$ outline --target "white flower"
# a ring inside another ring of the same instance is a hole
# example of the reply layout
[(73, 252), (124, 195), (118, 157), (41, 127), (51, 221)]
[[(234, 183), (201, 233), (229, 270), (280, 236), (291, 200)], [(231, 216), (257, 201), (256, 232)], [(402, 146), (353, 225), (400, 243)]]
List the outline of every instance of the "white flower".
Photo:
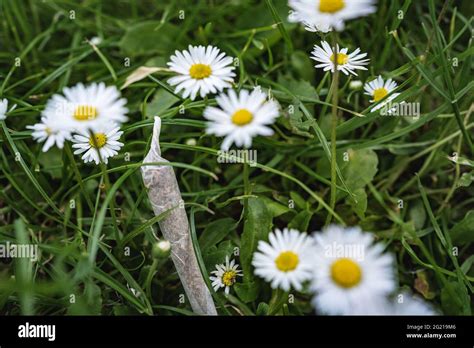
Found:
[(349, 88), (353, 90), (357, 90), (361, 89), (363, 85), (362, 81), (358, 80), (352, 80), (354, 81), (350, 81), (349, 86)]
[(127, 121), (126, 113), (129, 111), (125, 106), (127, 102), (125, 98), (120, 98), (120, 93), (115, 86), (107, 86), (103, 83), (92, 83), (88, 87), (80, 83), (72, 87), (67, 87), (63, 89), (63, 95), (57, 94), (53, 95), (47, 103), (42, 115), (52, 120), (56, 120), (67, 127), (72, 131), (83, 131), (91, 129), (94, 131), (95, 127), (113, 122), (118, 124)]
[(273, 123), (279, 114), (278, 104), (272, 100), (266, 101), (266, 96), (259, 88), (255, 88), (250, 94), (248, 90), (241, 90), (238, 96), (234, 90), (229, 90), (227, 94), (223, 93), (216, 98), (216, 100), (220, 108), (208, 106), (204, 111), (204, 117), (210, 121), (207, 128), (207, 133), (225, 137), (221, 147), (223, 151), (227, 151), (234, 142), (239, 147), (244, 147), (249, 148), (252, 143), (252, 138), (257, 135), (269, 136), (273, 134), (272, 129), (266, 126)]
[[(114, 124), (109, 125), (102, 125), (95, 128), (93, 135), (88, 131), (82, 131), (75, 135), (72, 140), (73, 144), (72, 147), (77, 149), (73, 154), (80, 154), (84, 153), (82, 157), (85, 163), (93, 161), (98, 165), (101, 161), (106, 164), (108, 163), (108, 158), (115, 156), (123, 145), (124, 144), (118, 141), (123, 132), (118, 130), (121, 129)], [(98, 153), (100, 151), (100, 159)]]
[(209, 277), (212, 282), (212, 285), (215, 291), (221, 288), (225, 287), (225, 293), (229, 294), (230, 289), (236, 282), (238, 276), (242, 276), (242, 271), (238, 269), (239, 265), (235, 263), (235, 260), (231, 260), (229, 263), (229, 258), (227, 255), (225, 264), (216, 264), (216, 270), (210, 273), (214, 275)]
[(8, 100), (6, 99), (2, 99), (4, 100), (0, 100), (0, 120), (2, 120), (6, 119), (6, 114), (8, 107)]
[(363, 307), (357, 307), (357, 310), (352, 310), (350, 314), (353, 315), (372, 315), (395, 316), (428, 316), (439, 315), (432, 305), (422, 299), (418, 296), (416, 296), (406, 291), (384, 299), (376, 299), (370, 303), (368, 303)]
[[(369, 59), (362, 59), (367, 56), (367, 53), (360, 53), (360, 49), (358, 48), (353, 52), (349, 54), (347, 48), (340, 49), (338, 45), (336, 46), (337, 60), (337, 69), (347, 75), (350, 73), (357, 76), (354, 69), (367, 70), (363, 65), (367, 65), (369, 63)], [(336, 64), (335, 63), (335, 58), (334, 49), (325, 41), (321, 42), (322, 47), (315, 45), (310, 58), (320, 63), (314, 66), (317, 68), (321, 68), (325, 71), (329, 70), (334, 73)]]
[(8, 108), (8, 100), (6, 99), (1, 100), (0, 98), (0, 121), (6, 119), (6, 113), (9, 112), (13, 111), (16, 107), (16, 104), (11, 107), (9, 111)]
[(414, 296), (408, 292), (404, 292), (399, 294), (393, 299), (389, 302), (384, 311), (379, 314), (386, 315), (416, 316), (427, 316), (438, 315), (435, 309), (427, 302), (423, 300), (418, 296)]
[[(365, 94), (372, 97), (371, 103), (378, 103), (378, 104), (371, 109), (372, 112), (377, 110), (388, 104), (394, 99), (401, 94), (399, 93), (392, 93), (397, 87), (397, 83), (390, 79), (384, 82), (383, 78), (379, 75), (377, 78), (369, 82), (364, 85)], [(391, 113), (391, 109), (386, 112)], [(384, 99), (380, 104), (378, 102)]]
[(305, 233), (301, 233), (296, 230), (284, 228), (283, 232), (278, 229), (269, 234), (269, 243), (263, 241), (259, 241), (258, 246), (258, 251), (254, 253), (252, 264), (255, 268), (255, 274), (263, 278), (268, 282), (271, 282), (272, 289), (280, 288), (288, 292), (291, 286), (298, 291), (302, 289), (302, 283), (311, 277), (313, 267), (312, 248), (312, 239)]
[(343, 30), (345, 21), (370, 14), (376, 11), (375, 0), (289, 0), (288, 6), (293, 10), (289, 17), (290, 22), (300, 22), (304, 24), (307, 30), (312, 31), (318, 31), (327, 32), (333, 29), (339, 31)]
[(376, 304), (382, 304), (386, 298), (395, 288), (394, 260), (391, 255), (383, 252), (384, 246), (380, 244), (374, 244), (373, 234), (362, 232), (358, 227), (344, 228), (335, 225), (331, 225), (322, 232), (314, 234), (315, 248), (315, 266), (311, 288), (315, 293), (313, 304), (319, 313), (334, 315), (362, 314), (368, 312), (367, 308)]
[(96, 46), (101, 44), (102, 43), (102, 39), (99, 37), (95, 36), (91, 38), (90, 41), (91, 44)]
[(231, 65), (233, 61), (232, 57), (228, 57), (216, 47), (210, 46), (191, 46), (181, 52), (177, 51), (170, 57), (171, 61), (167, 63), (170, 69), (179, 75), (169, 79), (168, 82), (171, 86), (176, 86), (175, 93), (179, 93), (183, 89), (183, 97), (187, 99), (188, 95), (193, 101), (196, 97), (198, 92), (202, 98), (210, 93), (216, 93), (221, 91), (225, 88), (231, 87), (235, 73), (232, 71), (236, 68)]
[(65, 140), (71, 140), (71, 133), (55, 120), (48, 118), (42, 117), (41, 122), (31, 126), (27, 126), (26, 128), (33, 130), (32, 137), (38, 142), (42, 142), (46, 140), (42, 148), (43, 153), (47, 151), (54, 145), (61, 149), (63, 148)]

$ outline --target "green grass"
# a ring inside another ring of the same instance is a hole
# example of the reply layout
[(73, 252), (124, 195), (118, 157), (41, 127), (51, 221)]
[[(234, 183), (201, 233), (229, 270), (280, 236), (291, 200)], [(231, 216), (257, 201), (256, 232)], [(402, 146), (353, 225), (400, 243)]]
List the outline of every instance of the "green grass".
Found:
[[(308, 55), (321, 38), (286, 20), (288, 12), (285, 0), (82, 1), (52, 0), (0, 0), (0, 97), (18, 106), (0, 126), (0, 243), (35, 243), (41, 251), (39, 262), (0, 259), (0, 314), (92, 314), (115, 315), (131, 314), (192, 315), (189, 303), (180, 301), (183, 290), (171, 260), (155, 263), (150, 250), (157, 236), (161, 236), (157, 222), (165, 216), (154, 217), (140, 175), (141, 162), (149, 146), (154, 114), (163, 118), (161, 141), (163, 155), (175, 169), (186, 206), (199, 261), (205, 275), (238, 247), (245, 276), (228, 299), (220, 292), (213, 295), (220, 315), (312, 314), (309, 291), (294, 292), (295, 302), (281, 306), (282, 294), (272, 295), (269, 285), (252, 275), (250, 261), (257, 240), (266, 238), (270, 227), (291, 227), (310, 232), (321, 230), (329, 220), (373, 232), (396, 257), (400, 287), (418, 292), (445, 314), (470, 315), (474, 297), (474, 205), (473, 162), (449, 160), (453, 156), (474, 160), (472, 105), (472, 38), (474, 5), (467, 1), (443, 1), (379, 0), (377, 14), (350, 22), (338, 38), (341, 45), (369, 53), (369, 70), (354, 78), (364, 82), (380, 74), (394, 79), (400, 85), (398, 101), (420, 102), (421, 117), (382, 117), (370, 110), (368, 96), (349, 87), (349, 78), (341, 74), (337, 99), (338, 122), (334, 134), (338, 142), (331, 144), (331, 109), (336, 100), (330, 90), (331, 76), (313, 67)], [(134, 70), (142, 66), (165, 67), (171, 53), (190, 44), (214, 44), (238, 59), (237, 88), (259, 85), (270, 91), (284, 110), (274, 126), (275, 136), (255, 138), (253, 148), (258, 151), (258, 163), (254, 168), (216, 162), (221, 139), (205, 135), (204, 106), (215, 104), (214, 96), (189, 102), (176, 95), (166, 82), (169, 72), (159, 71), (122, 89), (131, 119), (122, 126), (124, 147), (104, 168), (84, 164), (69, 148), (42, 153), (25, 126), (39, 122), (41, 111), (51, 95), (79, 82), (103, 82), (120, 87)], [(335, 150), (337, 160), (332, 185), (330, 159)], [(97, 47), (87, 42), (95, 36), (103, 40)], [(128, 286), (142, 295), (135, 297)]]

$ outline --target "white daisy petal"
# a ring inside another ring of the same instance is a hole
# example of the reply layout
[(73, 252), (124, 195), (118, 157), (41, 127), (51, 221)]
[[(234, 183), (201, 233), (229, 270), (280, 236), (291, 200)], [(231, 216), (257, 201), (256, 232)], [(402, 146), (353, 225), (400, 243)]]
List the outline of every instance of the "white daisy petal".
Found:
[(129, 111), (125, 106), (127, 102), (125, 98), (120, 98), (120, 94), (115, 86), (107, 86), (103, 83), (93, 83), (87, 86), (80, 83), (72, 87), (67, 87), (63, 89), (63, 95), (56, 94), (49, 99), (42, 113), (43, 117), (57, 124), (57, 128), (71, 132), (77, 132), (90, 129), (94, 130), (96, 127), (113, 122), (117, 124), (127, 121), (126, 113)]
[(221, 147), (222, 151), (227, 151), (234, 142), (237, 147), (244, 147), (249, 148), (252, 143), (252, 138), (257, 135), (269, 136), (274, 132), (268, 127), (263, 126), (272, 124), (279, 115), (279, 105), (273, 100), (266, 101), (267, 97), (261, 90), (257, 88), (252, 91), (242, 90), (238, 94), (232, 89), (216, 97), (216, 101), (220, 108), (209, 106), (204, 110), (203, 116), (209, 121), (206, 132), (218, 136), (225, 137)]
[[(364, 86), (365, 94), (373, 98), (369, 101), (372, 103), (376, 103), (376, 105), (371, 108), (371, 112), (376, 111), (391, 103), (391, 101), (397, 97), (401, 93), (393, 93), (398, 86), (396, 82), (391, 79), (384, 81), (380, 74), (376, 79), (366, 83)], [(392, 112), (395, 107), (391, 108), (391, 105), (388, 105), (389, 110), (387, 110), (388, 115)]]
[(358, 69), (363, 70), (368, 70), (363, 66), (369, 64), (369, 59), (362, 59), (368, 54), (364, 53), (359, 55), (360, 50), (358, 47), (352, 54), (347, 54), (347, 48), (340, 49), (337, 44), (336, 49), (332, 48), (325, 40), (321, 42), (322, 47), (315, 45), (310, 58), (318, 62), (315, 66), (317, 68), (321, 68), (325, 71), (329, 70), (334, 73), (336, 66), (335, 57), (337, 53), (337, 69), (346, 75), (350, 74), (357, 75), (354, 70)]
[(42, 117), (41, 122), (31, 126), (27, 126), (27, 128), (33, 130), (32, 135), (33, 139), (40, 142), (46, 141), (42, 149), (43, 153), (47, 151), (54, 145), (61, 149), (63, 148), (64, 142), (66, 140), (71, 140), (71, 133), (68, 128), (63, 126), (60, 122), (58, 123), (55, 119), (46, 117)]
[(78, 134), (75, 134), (72, 139), (73, 144), (72, 147), (75, 148), (74, 154), (80, 154), (85, 153), (81, 156), (85, 163), (94, 162), (98, 165), (101, 161), (106, 164), (108, 163), (108, 158), (115, 156), (123, 145), (123, 143), (117, 141), (123, 132), (118, 130), (120, 129), (114, 122), (109, 124), (103, 124), (96, 126), (93, 132), (94, 138), (90, 133), (90, 131), (82, 131)]
[(344, 29), (344, 22), (351, 19), (368, 15), (376, 11), (375, 0), (289, 0), (288, 4), (291, 9), (289, 20), (291, 22), (299, 22), (303, 24), (306, 30), (313, 32), (317, 31), (326, 32), (330, 31), (334, 29), (340, 31)]
[(280, 288), (285, 291), (289, 291), (291, 287), (301, 291), (303, 281), (310, 279), (313, 266), (313, 260), (312, 251), (313, 241), (309, 236), (298, 231), (285, 229), (281, 231), (277, 229), (269, 235), (269, 242), (259, 241), (257, 249), (253, 256), (252, 264), (255, 268), (255, 274), (263, 278), (270, 283), (272, 288)]
[(169, 68), (178, 75), (169, 79), (168, 82), (171, 86), (175, 86), (175, 93), (179, 93), (183, 90), (183, 98), (190, 97), (193, 101), (199, 94), (203, 99), (207, 94), (221, 92), (225, 87), (230, 87), (234, 80), (235, 74), (233, 71), (235, 68), (232, 64), (234, 58), (225, 56), (217, 47), (209, 46), (191, 46), (181, 52), (177, 51), (170, 57)]
[(311, 288), (314, 293), (313, 303), (318, 313), (337, 315), (366, 314), (370, 305), (382, 303), (395, 288), (395, 277), (394, 258), (389, 254), (384, 254), (382, 245), (373, 244), (373, 238), (371, 234), (363, 232), (358, 228), (345, 228), (332, 225), (314, 235), (315, 255), (315, 263)]
[(242, 277), (242, 271), (238, 269), (238, 265), (235, 260), (229, 261), (229, 257), (227, 256), (224, 264), (218, 264), (214, 267), (216, 267), (216, 271), (210, 272), (216, 276), (211, 276), (210, 280), (214, 282), (212, 284), (215, 291), (221, 288), (224, 288), (224, 292), (228, 295), (232, 286), (236, 283), (238, 277)]

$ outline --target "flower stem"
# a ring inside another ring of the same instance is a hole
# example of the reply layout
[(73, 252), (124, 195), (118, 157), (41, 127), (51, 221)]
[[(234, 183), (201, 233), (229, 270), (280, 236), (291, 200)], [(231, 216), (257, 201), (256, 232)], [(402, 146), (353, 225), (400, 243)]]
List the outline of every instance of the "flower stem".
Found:
[[(246, 150), (242, 153), (244, 154), (243, 163), (243, 175), (244, 191), (244, 195), (250, 195), (251, 191), (249, 179), (249, 165), (248, 154), (248, 150)], [(245, 212), (247, 210), (248, 202), (248, 198), (244, 198), (244, 208)]]
[[(99, 164), (102, 174), (104, 186), (104, 191), (107, 195), (107, 193), (111, 186), (109, 178), (107, 172), (106, 166), (103, 161), (100, 153), (96, 138), (93, 131), (89, 129), (90, 138), (92, 141), (93, 147), (96, 149), (100, 164)], [(117, 243), (120, 243), (120, 235), (117, 223), (117, 217), (116, 219), (115, 209), (114, 198), (112, 198), (109, 203), (109, 207), (111, 214), (112, 222), (114, 226), (114, 232), (115, 238)]]
[(148, 298), (151, 298), (151, 285), (153, 277), (158, 267), (159, 261), (158, 259), (154, 259), (152, 264), (149, 270), (146, 280), (145, 284), (145, 288), (146, 294)]
[(269, 303), (269, 307), (268, 314), (269, 316), (277, 314), (286, 302), (287, 297), (287, 293), (284, 291), (278, 288), (278, 289), (274, 290), (272, 296), (272, 297)]
[[(333, 74), (331, 90), (332, 90), (332, 106), (331, 129), (331, 183), (330, 206), (333, 211), (335, 206), (336, 201), (337, 185), (337, 178), (336, 165), (337, 161), (336, 154), (336, 130), (338, 122), (338, 96), (339, 76), (339, 72), (337, 68), (337, 64), (338, 60), (336, 48), (338, 39), (337, 38), (337, 32), (333, 31), (332, 34), (332, 41), (334, 53), (334, 60), (335, 70)], [(332, 213), (329, 213), (326, 221), (326, 225), (330, 223), (332, 218)]]
[[(117, 243), (120, 243), (121, 237), (120, 239), (120, 234), (117, 222), (115, 203), (114, 204), (115, 198), (112, 198), (109, 203), (109, 207), (111, 214), (112, 221), (114, 228), (114, 232), (115, 238)], [(101, 161), (100, 166), (102, 173), (105, 193), (107, 193), (111, 186), (105, 163), (104, 165)]]

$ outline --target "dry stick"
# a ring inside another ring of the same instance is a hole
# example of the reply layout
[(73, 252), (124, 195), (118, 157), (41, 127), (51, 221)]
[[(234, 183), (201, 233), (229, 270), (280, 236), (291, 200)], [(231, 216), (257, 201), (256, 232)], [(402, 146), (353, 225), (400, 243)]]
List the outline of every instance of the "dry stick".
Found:
[[(158, 223), (164, 236), (171, 244), (171, 256), (193, 310), (196, 314), (217, 315), (216, 309), (210, 293), (200, 271), (192, 242), (188, 220), (185, 209), (181, 206), (183, 201), (173, 168), (168, 165), (141, 166), (142, 177), (154, 212), (156, 217), (166, 211), (171, 211), (168, 215)], [(169, 162), (162, 158), (159, 142), (159, 138), (161, 127), (161, 117), (155, 117), (152, 139), (150, 150), (144, 159), (143, 163)]]

